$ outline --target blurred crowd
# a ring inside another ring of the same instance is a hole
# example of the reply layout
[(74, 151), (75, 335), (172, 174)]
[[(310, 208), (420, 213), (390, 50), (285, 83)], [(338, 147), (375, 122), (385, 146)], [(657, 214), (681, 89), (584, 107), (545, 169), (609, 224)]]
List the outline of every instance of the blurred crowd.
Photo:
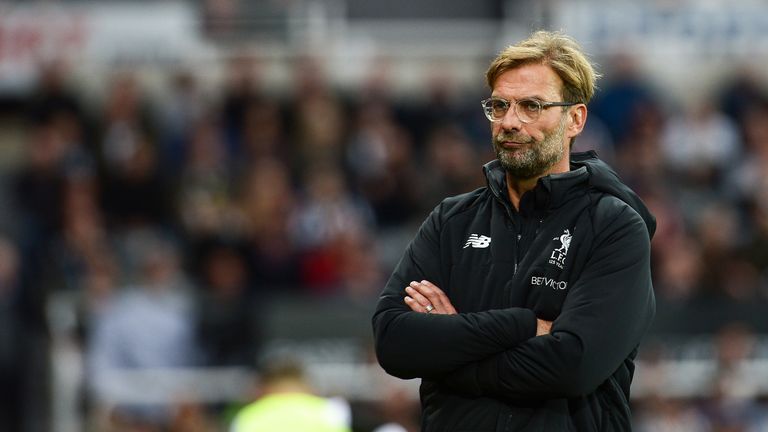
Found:
[[(223, 82), (211, 89), (191, 69), (170, 73), (161, 96), (153, 95), (133, 70), (114, 71), (99, 98), (88, 98), (61, 62), (43, 65), (36, 89), (4, 111), (2, 121), (20, 129), (22, 156), (3, 164), (0, 252), (0, 399), (0, 430), (34, 430), (35, 414), (50, 407), (50, 341), (57, 332), (70, 331), (85, 360), (83, 413), (113, 384), (111, 372), (125, 369), (241, 366), (254, 367), (262, 343), (258, 308), (271, 296), (305, 296), (319, 302), (341, 297), (370, 306), (419, 223), (442, 198), (484, 186), (480, 165), (493, 158), (487, 123), (478, 103), (486, 94), (479, 71), (476, 88), (460, 87), (443, 75), (429, 77), (418, 97), (397, 96), (391, 78), (376, 70), (355, 89), (337, 89), (318, 59), (296, 58), (287, 89), (273, 89), (264, 83), (262, 60), (237, 56), (227, 61)], [(653, 243), (653, 275), (660, 310), (699, 304), (736, 305), (766, 304), (768, 295), (768, 85), (749, 70), (734, 70), (730, 80), (712, 84), (711, 93), (677, 101), (660, 92), (628, 56), (606, 59), (599, 94), (591, 104), (587, 130), (576, 140), (575, 151), (595, 149), (643, 198), (658, 218), (659, 228)], [(675, 400), (653, 394), (637, 403), (639, 430), (751, 431), (766, 427), (766, 407), (754, 393), (725, 390), (713, 382), (712, 396)], [(223, 410), (167, 418), (167, 413), (138, 408), (115, 414), (115, 430), (213, 430), (227, 423)], [(51, 316), (50, 298), (70, 297), (76, 306), (73, 317)], [(742, 333), (762, 332), (745, 315)], [(702, 331), (729, 331), (728, 322), (717, 322)], [(666, 319), (664, 332), (691, 326)], [(396, 410), (416, 415), (413, 406)], [(188, 423), (197, 414), (209, 418)], [(752, 355), (744, 348), (740, 360)]]

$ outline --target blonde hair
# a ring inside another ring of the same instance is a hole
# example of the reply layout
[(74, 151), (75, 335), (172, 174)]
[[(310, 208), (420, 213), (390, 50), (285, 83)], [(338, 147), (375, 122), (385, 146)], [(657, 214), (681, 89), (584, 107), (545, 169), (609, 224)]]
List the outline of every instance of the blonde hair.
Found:
[(499, 76), (506, 71), (528, 64), (542, 64), (550, 66), (563, 81), (562, 97), (564, 101), (571, 102), (588, 103), (594, 94), (596, 87), (596, 80), (600, 77), (578, 43), (570, 37), (558, 32), (537, 31), (527, 39), (515, 45), (511, 45), (501, 51), (491, 63), (486, 73), (487, 84), (492, 89)]

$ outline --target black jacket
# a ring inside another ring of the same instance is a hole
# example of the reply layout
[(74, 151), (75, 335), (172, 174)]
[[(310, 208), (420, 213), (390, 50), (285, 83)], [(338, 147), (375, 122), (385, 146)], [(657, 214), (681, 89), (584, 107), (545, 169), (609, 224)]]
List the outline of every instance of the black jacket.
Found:
[[(391, 276), (379, 300), (373, 322), (378, 361), (387, 372), (400, 378), (422, 378), (423, 432), (506, 431), (631, 431), (629, 392), (637, 346), (656, 312), (650, 272), (650, 242), (656, 222), (642, 202), (594, 152), (571, 154), (571, 172), (542, 177), (535, 188), (524, 195), (516, 212), (506, 193), (504, 173), (497, 160), (484, 166), (489, 186), (445, 200), (426, 219)], [(460, 314), (451, 316), (414, 313), (404, 304), (404, 289), (410, 281), (427, 279), (443, 289)], [(550, 335), (536, 337), (536, 317), (554, 321)]]

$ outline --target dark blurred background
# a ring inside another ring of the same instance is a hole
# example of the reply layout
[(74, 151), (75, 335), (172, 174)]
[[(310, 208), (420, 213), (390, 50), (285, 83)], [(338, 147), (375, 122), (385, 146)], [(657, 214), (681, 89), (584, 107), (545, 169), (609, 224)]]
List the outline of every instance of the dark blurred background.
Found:
[(658, 217), (659, 227), (653, 243), (653, 273), (658, 306), (656, 323), (642, 347), (632, 394), (638, 431), (768, 431), (768, 69), (768, 4), (763, 1), (716, 2), (704, 0), (636, 2), (500, 0), (473, 1), (229, 0), (147, 1), (14, 1), (0, 3), (0, 390), (0, 431), (225, 431), (236, 409), (257, 395), (259, 362), (283, 356), (301, 359), (316, 393), (348, 401), (354, 431), (367, 432), (391, 421), (410, 431), (418, 430), (417, 382), (389, 378), (377, 366), (371, 350), (370, 316), (380, 289), (421, 221), (443, 197), (483, 186), (480, 166), (492, 157), (488, 125), (478, 104), (486, 95), (484, 69), (498, 50), (540, 28), (564, 30), (582, 43), (604, 75), (577, 150), (596, 149), (643, 198)]

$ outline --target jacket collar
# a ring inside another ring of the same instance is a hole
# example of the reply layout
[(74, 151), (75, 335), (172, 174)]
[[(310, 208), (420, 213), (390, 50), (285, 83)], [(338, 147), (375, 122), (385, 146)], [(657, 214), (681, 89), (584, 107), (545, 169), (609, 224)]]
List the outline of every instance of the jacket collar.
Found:
[[(575, 166), (571, 165), (572, 170), (568, 172), (548, 175), (540, 178), (534, 188), (523, 195), (520, 204), (520, 213), (525, 214), (552, 210), (561, 206), (575, 197), (586, 193), (589, 175), (585, 166)], [(507, 192), (505, 172), (497, 158), (483, 166), (489, 188), (494, 195), (505, 203), (509, 203), (509, 198)]]
[[(546, 176), (539, 179), (535, 188), (524, 195), (521, 200), (521, 213), (526, 214), (530, 212), (545, 212), (561, 206), (572, 199), (581, 195), (592, 189), (614, 196), (632, 207), (644, 220), (650, 239), (654, 235), (656, 227), (656, 221), (654, 216), (636, 193), (623, 183), (616, 172), (598, 157), (594, 150), (581, 153), (571, 153), (570, 157), (571, 171), (564, 173)], [(498, 160), (494, 160), (484, 165), (484, 169), (489, 188), (496, 198), (509, 208), (512, 207), (507, 194), (505, 173)]]

